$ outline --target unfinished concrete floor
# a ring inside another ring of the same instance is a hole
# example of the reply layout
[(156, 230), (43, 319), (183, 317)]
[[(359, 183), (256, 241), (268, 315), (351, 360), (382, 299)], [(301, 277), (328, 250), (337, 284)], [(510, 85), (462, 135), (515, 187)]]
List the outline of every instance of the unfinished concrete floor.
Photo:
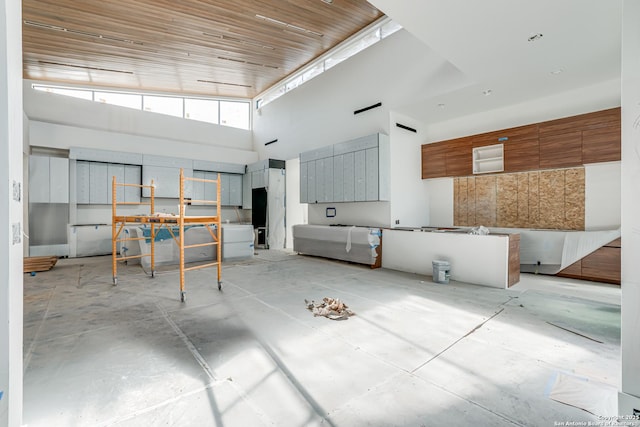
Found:
[[(560, 371), (585, 378), (615, 390), (619, 384), (620, 291), (618, 287), (525, 274), (520, 283), (508, 291), (458, 283), (432, 284), (431, 278), (270, 250), (260, 251), (254, 260), (224, 264), (222, 293), (216, 289), (215, 268), (186, 273), (187, 302), (180, 303), (176, 267), (164, 267), (152, 280), (137, 266), (120, 266), (118, 286), (111, 285), (110, 257), (61, 260), (52, 271), (24, 276), (24, 424), (30, 426), (427, 426), (553, 426), (555, 422), (597, 420), (596, 416), (547, 398), (549, 384)], [(341, 298), (358, 314), (343, 322), (314, 316), (305, 308), (304, 298), (318, 300), (326, 296)]]

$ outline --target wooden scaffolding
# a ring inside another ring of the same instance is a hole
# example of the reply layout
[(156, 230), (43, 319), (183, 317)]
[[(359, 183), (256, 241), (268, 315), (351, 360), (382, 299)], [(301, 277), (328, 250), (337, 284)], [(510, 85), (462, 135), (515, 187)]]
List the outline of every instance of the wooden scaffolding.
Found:
[[(150, 257), (151, 276), (155, 278), (155, 239), (158, 232), (163, 228), (167, 230), (179, 247), (180, 289), (180, 299), (183, 303), (186, 299), (185, 282), (185, 272), (192, 270), (216, 266), (217, 270), (217, 278), (218, 290), (222, 289), (221, 271), (222, 261), (221, 196), (220, 173), (215, 180), (186, 177), (182, 168), (180, 174), (179, 207), (179, 213), (175, 215), (155, 213), (155, 198), (153, 180), (149, 186), (133, 184), (117, 183), (115, 175), (112, 180), (112, 262), (113, 284), (117, 286), (117, 262), (135, 258)], [(117, 250), (118, 243), (124, 244), (126, 242), (144, 240), (148, 237), (121, 237), (123, 231), (128, 224), (149, 225), (150, 229), (150, 252), (133, 255), (118, 255)], [(215, 261), (208, 263), (185, 267), (184, 249), (215, 245)], [(194, 200), (185, 198), (185, 184), (188, 180), (216, 186), (216, 200)], [(117, 187), (128, 187), (150, 188), (150, 195), (149, 202), (117, 202)], [(185, 245), (185, 226), (199, 225), (206, 227), (212, 238), (211, 242)], [(195, 204), (215, 205), (215, 216), (186, 216), (186, 205)], [(117, 205), (149, 205), (149, 214), (135, 215), (117, 215)], [(172, 228), (177, 225), (178, 230), (176, 234)]]

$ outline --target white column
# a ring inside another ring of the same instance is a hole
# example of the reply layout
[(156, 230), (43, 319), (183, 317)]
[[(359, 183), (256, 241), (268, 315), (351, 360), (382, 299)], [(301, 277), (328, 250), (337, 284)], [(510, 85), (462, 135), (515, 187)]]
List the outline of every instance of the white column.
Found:
[(0, 0), (0, 395), (0, 426), (14, 427), (22, 425), (22, 343), (23, 289), (22, 272), (23, 250), (23, 200), (22, 193), (23, 135), (21, 25), (21, 0)]
[(624, 0), (623, 6), (622, 63), (622, 221), (622, 311), (621, 325), (622, 381), (619, 397), (619, 411), (621, 415), (632, 414), (634, 410), (640, 410), (640, 269), (638, 265), (640, 258), (640, 27), (638, 23), (640, 16), (640, 0)]

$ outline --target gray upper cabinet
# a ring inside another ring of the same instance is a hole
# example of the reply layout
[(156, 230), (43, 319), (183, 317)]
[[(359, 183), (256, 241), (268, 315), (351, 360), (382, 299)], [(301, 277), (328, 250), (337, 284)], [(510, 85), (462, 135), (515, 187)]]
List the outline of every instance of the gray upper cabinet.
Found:
[(355, 196), (355, 201), (366, 201), (366, 187), (365, 183), (366, 177), (366, 169), (365, 171), (366, 163), (366, 155), (365, 150), (361, 150), (354, 152), (354, 168)]
[(301, 203), (322, 203), (389, 200), (389, 140), (387, 135), (381, 134), (374, 134), (300, 154), (300, 191)]
[(308, 190), (307, 186), (308, 178), (308, 162), (301, 162), (300, 165), (300, 203), (308, 203)]
[[(234, 174), (220, 173), (220, 202), (221, 206), (242, 206), (243, 198), (243, 175), (239, 174)], [(206, 182), (195, 182), (194, 180), (192, 190), (192, 200), (217, 201), (217, 184)], [(210, 180), (218, 180), (218, 172), (193, 171), (194, 178)], [(212, 206), (212, 203), (196, 203), (194, 204)]]
[[(112, 188), (113, 176), (115, 176), (117, 183), (125, 183), (125, 169), (124, 165), (118, 164), (108, 164), (107, 173), (108, 184), (107, 189), (107, 203), (110, 204), (112, 203), (112, 195), (113, 193)], [(117, 186), (116, 197), (117, 202), (120, 203), (125, 201), (125, 191), (126, 187), (121, 186)]]
[(29, 203), (69, 203), (69, 160), (65, 158), (31, 155), (29, 161)]
[(344, 154), (340, 154), (333, 157), (333, 196), (332, 200), (335, 202), (341, 202), (345, 201), (344, 198)]
[(243, 200), (243, 175), (237, 174), (230, 174), (229, 177), (229, 206), (242, 206)]
[[(140, 184), (141, 174), (141, 166), (135, 165), (111, 164), (97, 162), (83, 161), (76, 161), (76, 204), (112, 204), (112, 192), (113, 176), (116, 176), (117, 183)], [(140, 187), (117, 186), (117, 202), (140, 202)]]
[(76, 202), (79, 204), (88, 204), (90, 201), (90, 162), (76, 161)]
[(89, 165), (90, 169), (89, 194), (89, 204), (108, 204), (108, 193), (111, 186), (111, 182), (108, 175), (108, 165), (105, 163), (101, 163), (91, 162)]

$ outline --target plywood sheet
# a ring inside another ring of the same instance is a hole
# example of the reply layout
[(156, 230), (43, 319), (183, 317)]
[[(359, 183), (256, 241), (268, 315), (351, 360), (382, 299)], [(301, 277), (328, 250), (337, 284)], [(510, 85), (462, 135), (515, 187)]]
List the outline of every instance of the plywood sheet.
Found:
[(496, 227), (497, 223), (496, 219), (497, 213), (496, 180), (496, 176), (483, 176), (475, 178), (476, 208), (476, 226), (482, 225), (488, 227)]
[(539, 198), (539, 172), (528, 172), (529, 190), (529, 195), (528, 199), (529, 213), (528, 226), (532, 228), (538, 228), (540, 223)]
[(565, 228), (575, 230), (584, 230), (585, 204), (585, 171), (583, 167), (565, 170), (565, 192), (564, 196)]
[(459, 182), (461, 178), (453, 178), (454, 194), (453, 201), (454, 205), (453, 208), (454, 212), (453, 219), (454, 223), (453, 225), (457, 226), (461, 225), (460, 217), (459, 194)]
[(516, 174), (501, 174), (496, 177), (497, 211), (497, 227), (516, 227), (518, 215), (518, 183)]
[(470, 225), (467, 223), (468, 215), (468, 205), (467, 182), (467, 177), (463, 177), (459, 179), (459, 196), (458, 194), (459, 201), (459, 222), (461, 226), (465, 226)]
[(468, 206), (467, 215), (468, 213), (467, 221), (467, 225), (472, 226), (476, 226), (476, 207), (475, 202), (476, 204), (475, 185), (475, 177), (467, 177), (467, 202)]
[(529, 227), (529, 175), (526, 173), (520, 173), (516, 175), (517, 177), (517, 192), (518, 196), (517, 203), (517, 216), (516, 227)]
[(540, 171), (539, 184), (539, 201), (540, 219), (539, 228), (563, 229), (565, 224), (564, 218), (565, 216), (564, 209), (565, 205), (564, 201), (565, 191), (565, 170)]

